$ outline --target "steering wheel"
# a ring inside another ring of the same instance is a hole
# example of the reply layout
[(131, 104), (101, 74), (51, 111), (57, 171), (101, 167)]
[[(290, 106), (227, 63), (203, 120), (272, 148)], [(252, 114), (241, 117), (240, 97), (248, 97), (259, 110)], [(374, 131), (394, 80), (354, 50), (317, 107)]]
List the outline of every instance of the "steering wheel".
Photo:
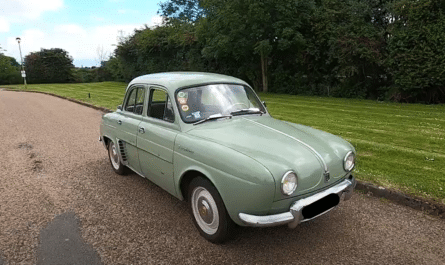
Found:
[(233, 108), (234, 106), (238, 105), (242, 105), (246, 107), (246, 108), (250, 108), (247, 106), (247, 104), (240, 102), (236, 103), (235, 103), (225, 108), (222, 112), (223, 113), (224, 113), (229, 110)]

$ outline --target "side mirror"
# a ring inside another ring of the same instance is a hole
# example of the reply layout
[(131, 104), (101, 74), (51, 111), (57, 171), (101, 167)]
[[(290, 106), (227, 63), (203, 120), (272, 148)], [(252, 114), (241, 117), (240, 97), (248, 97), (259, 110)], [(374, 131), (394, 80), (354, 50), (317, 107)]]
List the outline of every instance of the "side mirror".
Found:
[(122, 105), (118, 105), (117, 108), (118, 110), (122, 110)]
[(265, 101), (262, 101), (262, 103), (267, 109), (267, 105)]

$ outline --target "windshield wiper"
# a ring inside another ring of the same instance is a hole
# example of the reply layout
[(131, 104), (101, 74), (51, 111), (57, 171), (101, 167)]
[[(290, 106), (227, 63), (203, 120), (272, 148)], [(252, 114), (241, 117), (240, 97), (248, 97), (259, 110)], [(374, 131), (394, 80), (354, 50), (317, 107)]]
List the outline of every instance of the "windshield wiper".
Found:
[(194, 123), (193, 124), (193, 125), (197, 125), (204, 122), (211, 120), (215, 120), (221, 118), (232, 118), (232, 115), (228, 114), (229, 115), (222, 115), (221, 113), (217, 113), (217, 114), (210, 115), (210, 116), (206, 118), (201, 120)]
[(264, 114), (264, 112), (257, 108), (250, 108), (248, 109), (242, 109), (235, 111), (231, 112), (231, 115), (235, 116), (235, 115), (252, 114)]

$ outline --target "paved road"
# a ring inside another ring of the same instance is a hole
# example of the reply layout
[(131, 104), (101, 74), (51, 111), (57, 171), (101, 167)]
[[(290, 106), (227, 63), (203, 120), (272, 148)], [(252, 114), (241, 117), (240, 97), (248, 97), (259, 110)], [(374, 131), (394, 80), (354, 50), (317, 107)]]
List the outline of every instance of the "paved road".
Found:
[(80, 234), (78, 220), (73, 212), (67, 212), (55, 217), (40, 233), (40, 243), (37, 250), (37, 255), (38, 259), (37, 264), (87, 264), (92, 265), (101, 264), (99, 256), (97, 254), (91, 246), (85, 243)]
[[(358, 193), (336, 210), (311, 222), (304, 223), (294, 230), (282, 227), (260, 229), (248, 228), (238, 228), (236, 238), (224, 245), (213, 245), (201, 238), (192, 223), (185, 203), (179, 201), (147, 180), (133, 174), (124, 177), (116, 175), (109, 166), (106, 151), (98, 141), (99, 125), (102, 113), (80, 105), (57, 98), (41, 94), (0, 91), (0, 259), (6, 264), (45, 264), (43, 256), (52, 254), (44, 251), (49, 231), (60, 233), (77, 229), (75, 224), (61, 230), (54, 228), (54, 224), (70, 216), (76, 219), (80, 229), (79, 244), (85, 244), (93, 260), (96, 254), (104, 264), (339, 264), (445, 264), (445, 222), (417, 211)], [(79, 253), (79, 249), (71, 246), (71, 253)]]

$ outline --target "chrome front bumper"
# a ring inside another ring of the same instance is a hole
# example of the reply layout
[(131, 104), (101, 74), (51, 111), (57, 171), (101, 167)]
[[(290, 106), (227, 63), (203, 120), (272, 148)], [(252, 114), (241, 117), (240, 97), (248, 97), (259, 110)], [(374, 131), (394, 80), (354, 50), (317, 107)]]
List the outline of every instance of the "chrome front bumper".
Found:
[(241, 213), (240, 212), (239, 217), (246, 226), (261, 227), (266, 227), (287, 224), (291, 228), (295, 228), (299, 223), (311, 220), (328, 212), (337, 207), (333, 207), (311, 218), (304, 218), (303, 213), (303, 208), (331, 194), (338, 194), (340, 201), (349, 199), (352, 197), (352, 193), (356, 185), (356, 181), (354, 177), (351, 177), (332, 187), (321, 192), (294, 202), (291, 206), (289, 212), (272, 215), (262, 216), (258, 216)]
[(99, 136), (99, 142), (103, 142), (102, 143), (105, 149), (108, 149), (106, 142), (106, 140), (105, 142), (102, 136)]

